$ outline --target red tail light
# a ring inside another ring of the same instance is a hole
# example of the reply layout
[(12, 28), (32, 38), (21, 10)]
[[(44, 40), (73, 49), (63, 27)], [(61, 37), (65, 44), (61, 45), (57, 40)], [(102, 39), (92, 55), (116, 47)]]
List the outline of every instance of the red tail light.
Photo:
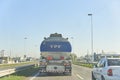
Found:
[(48, 60), (52, 60), (54, 58), (52, 56), (48, 56), (47, 59)]
[(61, 56), (60, 59), (63, 60), (64, 60), (64, 56)]
[(113, 69), (109, 69), (107, 72), (108, 77), (109, 76), (112, 76), (113, 75), (112, 70)]
[(64, 66), (69, 66), (71, 64), (67, 63), (64, 63)]

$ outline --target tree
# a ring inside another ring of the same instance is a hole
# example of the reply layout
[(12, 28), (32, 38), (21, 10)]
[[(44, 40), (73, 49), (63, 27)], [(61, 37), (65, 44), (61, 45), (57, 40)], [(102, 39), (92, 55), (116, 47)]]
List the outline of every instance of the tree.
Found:
[(77, 56), (76, 54), (71, 54), (71, 56), (72, 62), (76, 62)]

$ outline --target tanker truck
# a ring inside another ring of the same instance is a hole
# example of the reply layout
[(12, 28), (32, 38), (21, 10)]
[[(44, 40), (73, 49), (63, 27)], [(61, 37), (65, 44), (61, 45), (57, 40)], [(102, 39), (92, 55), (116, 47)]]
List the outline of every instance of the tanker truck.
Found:
[(45, 37), (40, 46), (40, 56), (41, 54), (40, 61), (40, 68), (39, 72), (42, 73), (62, 73), (66, 75), (67, 74), (71, 75), (72, 71), (71, 55), (71, 52), (72, 48), (70, 42), (69, 43), (68, 38), (64, 38), (63, 39), (62, 34), (54, 33), (55, 34), (50, 34), (50, 36), (46, 38), (47, 37)]

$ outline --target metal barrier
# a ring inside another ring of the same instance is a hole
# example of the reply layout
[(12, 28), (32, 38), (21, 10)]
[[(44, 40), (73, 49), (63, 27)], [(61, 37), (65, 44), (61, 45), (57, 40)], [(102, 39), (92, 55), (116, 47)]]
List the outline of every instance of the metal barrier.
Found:
[(18, 71), (24, 70), (30, 67), (34, 66), (34, 64), (29, 65), (21, 66), (11, 69), (9, 69), (0, 71), (0, 77), (2, 77), (8, 75), (9, 75)]

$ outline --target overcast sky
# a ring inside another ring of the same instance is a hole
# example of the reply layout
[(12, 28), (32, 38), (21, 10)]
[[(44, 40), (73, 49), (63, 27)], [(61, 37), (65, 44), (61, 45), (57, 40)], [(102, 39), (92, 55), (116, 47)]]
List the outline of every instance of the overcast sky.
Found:
[[(31, 56), (39, 57), (40, 51), (39, 47), (41, 42), (44, 38), (44, 37), (48, 37), (51, 33), (55, 33), (55, 32), (63, 34), (63, 37), (68, 37), (73, 47), (73, 51), (79, 56), (85, 55), (88, 51), (90, 55), (91, 49), (91, 31), (90, 16), (88, 16), (89, 12), (93, 14), (93, 34), (94, 42), (93, 40), (94, 46), (94, 51), (96, 52), (100, 52), (103, 50), (106, 52), (120, 52), (120, 0), (0, 0), (0, 50), (5, 50), (6, 54), (10, 55), (10, 51), (12, 56), (22, 56), (25, 54)], [(27, 39), (23, 38), (27, 37)]]

